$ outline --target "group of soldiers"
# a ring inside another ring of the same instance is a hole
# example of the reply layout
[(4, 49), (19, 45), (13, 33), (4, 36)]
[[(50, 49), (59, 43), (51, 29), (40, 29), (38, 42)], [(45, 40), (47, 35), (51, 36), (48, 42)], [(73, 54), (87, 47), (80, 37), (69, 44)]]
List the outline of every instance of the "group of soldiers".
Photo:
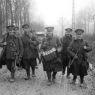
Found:
[(84, 86), (84, 76), (88, 75), (87, 74), (87, 71), (89, 67), (88, 57), (87, 53), (91, 51), (92, 50), (91, 46), (88, 45), (87, 41), (84, 40), (83, 37), (84, 30), (82, 29), (77, 29), (74, 31), (76, 34), (74, 38), (72, 34), (72, 29), (69, 28), (65, 30), (67, 31), (66, 33), (64, 38), (63, 36), (62, 43), (62, 50), (63, 48), (62, 53), (62, 57), (63, 71), (63, 75), (65, 74), (65, 70), (67, 66), (67, 78), (71, 77), (70, 76), (70, 74), (71, 72), (73, 76), (72, 83), (75, 84), (77, 77), (78, 76), (80, 76), (80, 86)]
[(25, 69), (27, 73), (27, 78), (25, 78), (26, 80), (30, 79), (30, 66), (32, 69), (32, 75), (34, 78), (35, 74), (35, 67), (37, 66), (36, 59), (38, 56), (38, 46), (39, 42), (36, 39), (36, 35), (35, 37), (34, 33), (30, 33), (32, 32), (29, 25), (28, 24), (24, 24), (22, 27), (24, 33), (20, 36), (19, 31), (19, 27), (17, 27), (13, 25), (7, 26), (7, 33), (5, 34), (3, 39), (0, 45), (2, 48), (3, 46), (3, 51), (1, 52), (0, 65), (1, 69), (2, 67), (2, 65), (6, 65), (9, 70), (10, 70), (11, 74), (11, 76), (10, 81), (14, 81), (14, 78), (16, 66), (20, 67)]
[[(6, 65), (9, 70), (10, 70), (11, 74), (11, 76), (10, 81), (14, 81), (14, 78), (16, 66), (22, 68), (26, 69), (27, 77), (24, 79), (29, 80), (30, 78), (30, 66), (32, 70), (32, 77), (35, 77), (35, 69), (37, 66), (37, 61), (36, 59), (38, 58), (40, 64), (42, 61), (43, 66), (43, 70), (46, 71), (47, 76), (48, 80), (48, 85), (50, 85), (53, 83), (55, 83), (56, 77), (57, 72), (62, 71), (62, 75), (64, 75), (67, 67), (67, 78), (69, 78), (71, 73), (73, 76), (72, 83), (75, 84), (78, 75), (79, 77), (80, 75), (80, 86), (83, 86), (84, 82), (84, 76), (88, 75), (87, 74), (87, 71), (89, 67), (89, 63), (87, 59), (87, 53), (91, 51), (92, 50), (91, 48), (86, 41), (82, 38), (82, 34), (84, 33), (84, 30), (80, 29), (76, 29), (74, 32), (76, 33), (76, 36), (74, 38), (72, 34), (72, 29), (70, 28), (65, 29), (65, 35), (60, 39), (57, 37), (53, 35), (54, 27), (46, 27), (45, 29), (47, 30), (46, 35), (46, 36), (42, 41), (41, 46), (39, 49), (39, 44), (40, 44), (33, 30), (32, 32), (28, 24), (23, 24), (25, 25), (22, 25), (23, 32), (24, 32), (22, 36), (20, 36), (18, 31), (19, 29), (20, 28), (12, 25), (11, 26), (7, 26), (7, 32), (4, 38), (0, 44), (0, 47), (3, 47), (3, 51), (1, 52), (0, 63), (0, 68), (2, 68), (2, 65)], [(40, 57), (39, 55), (40, 52)]]

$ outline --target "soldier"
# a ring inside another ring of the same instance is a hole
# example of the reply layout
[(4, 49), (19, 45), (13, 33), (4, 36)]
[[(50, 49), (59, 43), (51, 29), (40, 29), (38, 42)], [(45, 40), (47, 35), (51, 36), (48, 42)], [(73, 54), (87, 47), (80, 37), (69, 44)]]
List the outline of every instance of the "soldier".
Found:
[(14, 28), (14, 32), (17, 37), (20, 37), (19, 27), (15, 26)]
[(4, 37), (2, 38), (4, 38), (0, 43), (0, 47), (2, 47), (3, 48), (0, 55), (0, 69), (2, 69), (2, 65), (6, 65), (6, 58), (5, 60), (6, 52), (5, 53), (6, 46), (6, 42), (4, 42), (6, 35), (7, 34), (3, 35)]
[[(42, 53), (42, 60), (44, 71), (46, 71), (46, 72), (48, 79), (48, 85), (51, 85), (52, 82), (55, 82), (57, 72), (62, 70), (62, 65), (60, 59), (58, 61), (58, 55), (57, 54), (59, 53), (56, 53), (54, 57), (54, 55), (52, 55), (46, 59), (45, 56), (44, 57)], [(43, 39), (41, 48), (43, 52), (51, 50), (53, 48), (57, 49), (60, 45), (59, 41), (55, 36), (54, 38), (53, 33), (54, 27), (46, 27), (47, 31), (46, 37), (47, 38)], [(45, 55), (48, 56), (50, 55)]]
[(21, 67), (21, 62), (23, 54), (23, 45), (22, 41), (19, 30), (19, 27), (15, 26), (14, 29), (13, 27), (14, 33), (17, 38), (18, 43), (19, 51), (18, 59), (16, 64), (20, 69)]
[(80, 29), (76, 29), (75, 31), (76, 35), (76, 38), (73, 40), (68, 48), (68, 52), (70, 53), (72, 59), (69, 65), (70, 69), (70, 71), (73, 75), (73, 79), (72, 83), (76, 84), (75, 83), (78, 75), (79, 77), (80, 75), (80, 86), (84, 86), (84, 76), (88, 75), (87, 74), (87, 71), (89, 64), (87, 61), (87, 54), (90, 50), (91, 52), (91, 46), (90, 48), (87, 42), (83, 40), (82, 35), (84, 31), (85, 30)]
[(32, 52), (34, 56), (31, 57), (31, 61), (32, 63), (31, 62), (32, 73), (32, 77), (36, 77), (35, 72), (35, 68), (37, 68), (37, 63), (36, 59), (38, 58), (38, 60), (40, 60), (39, 57), (39, 42), (35, 33), (36, 31), (31, 29), (30, 33), (31, 31), (30, 36), (32, 42), (34, 42), (30, 44), (34, 47), (32, 47)]
[(14, 29), (13, 31), (14, 26), (12, 24), (11, 26), (7, 26), (7, 33), (2, 43), (5, 43), (6, 41), (5, 52), (4, 50), (5, 54), (5, 58), (7, 67), (10, 71), (11, 73), (11, 77), (10, 81), (13, 82), (14, 81), (14, 77), (15, 71), (16, 61), (18, 60), (17, 57), (19, 53), (19, 50), (17, 38), (14, 34)]
[(28, 24), (24, 24), (22, 27), (24, 31), (24, 33), (22, 37), (23, 44), (24, 48), (23, 57), (23, 63), (24, 67), (26, 70), (27, 74), (27, 78), (24, 79), (29, 80), (30, 78), (30, 65), (32, 69), (32, 75), (34, 78), (35, 74), (35, 66), (37, 65), (36, 60), (36, 59), (38, 55), (37, 48), (36, 48), (38, 44), (38, 43), (35, 38), (34, 36), (33, 38), (33, 34), (31, 37), (30, 28)]
[[(65, 74), (65, 70), (68, 65), (70, 60), (69, 54), (67, 50), (67, 49), (69, 45), (72, 40), (72, 36), (71, 32), (72, 34), (72, 29), (71, 28), (67, 28), (65, 29), (66, 33), (65, 31), (65, 36), (63, 37), (61, 41), (62, 47), (62, 56), (61, 54), (62, 60), (63, 69), (62, 74), (64, 75)], [(67, 69), (67, 78), (69, 78), (69, 69)]]

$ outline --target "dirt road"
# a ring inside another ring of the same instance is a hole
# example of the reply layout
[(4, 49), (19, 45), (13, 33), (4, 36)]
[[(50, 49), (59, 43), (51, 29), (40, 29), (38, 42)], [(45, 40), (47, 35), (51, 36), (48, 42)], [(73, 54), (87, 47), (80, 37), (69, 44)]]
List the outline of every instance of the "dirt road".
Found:
[(26, 80), (23, 79), (26, 77), (26, 73), (25, 70), (16, 71), (16, 78), (14, 83), (11, 83), (8, 81), (10, 76), (10, 72), (6, 69), (6, 66), (3, 67), (0, 71), (0, 95), (93, 95), (95, 94), (91, 94), (92, 88), (92, 77), (90, 72), (89, 74), (85, 79), (87, 84), (87, 88), (86, 89), (84, 88), (79, 87), (79, 85), (78, 80), (76, 85), (74, 85), (70, 84), (70, 80), (66, 79), (66, 78), (65, 74), (62, 78), (61, 73), (60, 71), (57, 75), (57, 78), (56, 83), (50, 86), (47, 86), (47, 78), (45, 72), (43, 72), (42, 64), (41, 66), (40, 64), (38, 69), (36, 69), (36, 73), (37, 77), (33, 78), (31, 76), (31, 80), (26, 81)]

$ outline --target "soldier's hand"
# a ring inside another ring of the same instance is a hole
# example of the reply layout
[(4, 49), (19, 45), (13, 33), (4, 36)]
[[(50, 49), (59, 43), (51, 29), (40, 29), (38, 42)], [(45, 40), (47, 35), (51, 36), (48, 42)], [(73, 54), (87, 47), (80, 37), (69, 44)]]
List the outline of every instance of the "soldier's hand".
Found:
[(7, 45), (7, 42), (4, 42), (3, 45)]
[(21, 54), (18, 58), (20, 62), (22, 58), (22, 57)]
[(61, 52), (62, 51), (62, 47), (60, 47), (56, 49), (58, 50), (56, 51)]
[(79, 57), (76, 55), (73, 57), (76, 59)]
[(84, 46), (84, 49), (87, 49), (87, 46)]
[(41, 59), (37, 59), (39, 60), (39, 64), (41, 64)]

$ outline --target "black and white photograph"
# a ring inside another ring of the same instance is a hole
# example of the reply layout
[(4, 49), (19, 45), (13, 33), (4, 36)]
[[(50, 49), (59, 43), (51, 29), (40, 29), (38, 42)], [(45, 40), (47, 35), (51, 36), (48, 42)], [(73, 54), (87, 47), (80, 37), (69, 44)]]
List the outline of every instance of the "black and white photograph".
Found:
[(0, 95), (95, 95), (95, 0), (0, 0)]

